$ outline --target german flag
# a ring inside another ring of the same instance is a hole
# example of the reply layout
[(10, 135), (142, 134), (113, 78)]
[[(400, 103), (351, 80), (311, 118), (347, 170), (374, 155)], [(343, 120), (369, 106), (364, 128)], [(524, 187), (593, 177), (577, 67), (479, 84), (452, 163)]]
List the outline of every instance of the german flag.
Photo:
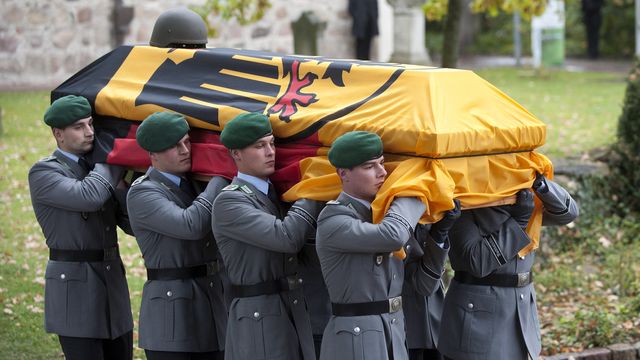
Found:
[[(231, 179), (237, 170), (219, 139), (219, 133), (228, 121), (244, 112), (258, 112), (269, 116), (276, 136), (277, 154), (276, 172), (272, 179), (287, 202), (303, 197), (326, 201), (337, 197), (341, 183), (325, 156), (334, 139), (348, 131), (365, 130), (377, 133), (383, 140), (388, 177), (373, 204), (374, 221), (380, 221), (395, 195), (419, 196), (428, 207), (422, 221), (435, 222), (453, 205), (452, 198), (460, 199), (463, 209), (511, 203), (516, 191), (531, 187), (536, 171), (552, 177), (553, 170), (549, 159), (533, 150), (545, 143), (546, 126), (512, 99), (471, 71), (410, 65), (286, 55), (266, 52), (221, 48), (195, 49), (168, 49), (145, 46), (122, 46), (103, 56), (67, 80), (52, 92), (52, 101), (67, 94), (82, 95), (92, 102), (99, 149), (108, 163), (143, 169), (150, 165), (149, 156), (134, 142), (138, 123), (155, 111), (173, 111), (184, 115), (190, 123), (192, 146), (192, 172), (205, 176), (220, 175)], [(522, 254), (537, 247), (541, 222), (540, 203), (527, 229), (533, 242)]]

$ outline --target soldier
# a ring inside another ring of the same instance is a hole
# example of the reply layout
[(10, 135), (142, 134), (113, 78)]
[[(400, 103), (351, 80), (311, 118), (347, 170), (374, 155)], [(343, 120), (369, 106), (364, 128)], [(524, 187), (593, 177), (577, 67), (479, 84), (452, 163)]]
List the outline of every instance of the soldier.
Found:
[(197, 195), (186, 174), (191, 168), (191, 148), (188, 123), (182, 115), (166, 112), (150, 114), (136, 131), (136, 140), (143, 149), (149, 152), (152, 165), (144, 176), (139, 178), (133, 183), (128, 196), (128, 205), (132, 226), (147, 269), (147, 280), (144, 285), (139, 320), (139, 346), (144, 349), (148, 359), (223, 359), (224, 337), (226, 325), (226, 309), (224, 305), (221, 280), (217, 273), (219, 263), (215, 260), (216, 246), (211, 231), (211, 210), (213, 201), (218, 193), (227, 183), (223, 178), (212, 177), (203, 193)]
[[(418, 292), (411, 282), (409, 276), (412, 272), (407, 269), (411, 266), (418, 266), (414, 264), (422, 257), (420, 252), (414, 251), (412, 252), (408, 251), (408, 258), (405, 273), (405, 282), (402, 289), (403, 309), (406, 320), (407, 345), (409, 353), (409, 360), (442, 360), (442, 356), (436, 349), (439, 334), (439, 330), (444, 300), (444, 285), (440, 280), (435, 289), (430, 293), (422, 293)], [(415, 237), (419, 239), (425, 237), (419, 233), (429, 231), (431, 225), (424, 225), (418, 224)], [(448, 241), (447, 244), (441, 243), (443, 247), (449, 248)], [(423, 240), (422, 248), (426, 246)]]
[(429, 295), (439, 286), (448, 249), (447, 232), (460, 213), (458, 204), (427, 231), (417, 233), (422, 243), (417, 242), (413, 230), (425, 209), (425, 205), (419, 199), (407, 197), (396, 197), (381, 224), (372, 224), (371, 203), (385, 180), (386, 172), (384, 166), (383, 147), (381, 139), (375, 134), (362, 131), (355, 131), (343, 135), (334, 141), (328, 155), (331, 164), (336, 167), (342, 182), (343, 190), (337, 200), (329, 202), (319, 217), (316, 245), (324, 278), (327, 285), (332, 305), (332, 315), (324, 333), (320, 359), (351, 359), (372, 357), (378, 359), (407, 359), (408, 355), (405, 346), (405, 331), (401, 292), (405, 276), (405, 262), (391, 252), (401, 248), (410, 253), (411, 262), (407, 264), (407, 280), (420, 294)]
[[(438, 350), (446, 357), (453, 359), (537, 359), (541, 349), (540, 334), (531, 269), (534, 261), (534, 251), (519, 257), (518, 252), (529, 244), (530, 240), (525, 230), (534, 207), (533, 194), (530, 190), (524, 189), (517, 193), (516, 203), (512, 205), (466, 210), (450, 232), (452, 246), (449, 256), (455, 275), (446, 294)], [(538, 173), (533, 184), (533, 190), (544, 206), (543, 225), (563, 225), (572, 221), (578, 216), (578, 207), (567, 191)]]
[(150, 40), (150, 45), (155, 47), (166, 48), (187, 48), (192, 49), (205, 48), (208, 41), (207, 34), (207, 26), (201, 16), (189, 9), (184, 7), (179, 7), (165, 11), (159, 16), (155, 23)]
[(282, 208), (269, 177), (274, 173), (275, 157), (274, 138), (269, 120), (265, 115), (254, 113), (243, 113), (225, 125), (220, 138), (223, 145), (227, 148), (238, 169), (237, 175), (215, 200), (213, 210), (213, 230), (230, 278), (233, 301), (230, 305), (225, 358), (234, 360), (245, 359), (315, 359), (315, 355), (311, 327), (301, 286), (303, 280), (297, 274), (297, 254), (304, 247), (305, 240), (315, 233), (316, 218), (322, 207), (322, 203), (304, 199), (296, 201), (287, 212)]
[(35, 163), (29, 173), (29, 184), (33, 208), (49, 248), (49, 260), (45, 274), (45, 328), (47, 332), (57, 334), (66, 359), (132, 359), (132, 331), (133, 327), (128, 288), (123, 264), (118, 251), (116, 225), (128, 232), (129, 228), (123, 206), (119, 206), (113, 196), (127, 190), (116, 188), (125, 170), (119, 167), (96, 163), (93, 171), (84, 156), (93, 149), (94, 133), (90, 104), (84, 97), (68, 95), (53, 102), (44, 115), (44, 122), (52, 129), (58, 148), (52, 155)]

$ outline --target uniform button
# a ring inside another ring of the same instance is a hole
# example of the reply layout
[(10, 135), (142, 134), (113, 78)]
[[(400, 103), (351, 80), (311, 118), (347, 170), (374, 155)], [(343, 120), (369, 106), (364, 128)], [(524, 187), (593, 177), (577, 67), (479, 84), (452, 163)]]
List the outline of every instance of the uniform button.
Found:
[(293, 302), (294, 305), (297, 305), (298, 301), (297, 299), (294, 299)]
[(359, 327), (355, 327), (354, 330), (355, 333), (359, 333), (361, 330)]
[(391, 323), (394, 324), (395, 324), (396, 320), (395, 318), (392, 318)]
[(64, 280), (66, 277), (66, 276), (64, 273), (60, 275), (60, 278)]
[(206, 242), (205, 247), (209, 247), (210, 246), (210, 242)]
[(107, 264), (106, 269), (108, 272), (111, 268), (111, 266), (109, 265), (108, 266)]
[(520, 256), (520, 259), (523, 260), (525, 259), (525, 256)]
[(393, 274), (393, 279), (396, 279), (397, 275), (395, 274)]
[(253, 316), (255, 317), (253, 318), (257, 318), (261, 315), (260, 314), (259, 312), (254, 312)]
[(466, 306), (470, 309), (473, 309), (474, 305), (473, 303), (470, 303)]
[(427, 244), (425, 240), (423, 243), (422, 241), (422, 246), (425, 247), (427, 246)]
[(520, 294), (520, 299), (523, 300), (524, 299), (524, 295), (522, 294)]
[(301, 284), (303, 283), (303, 279), (302, 278), (298, 278), (298, 283)]
[(294, 258), (293, 257), (289, 257), (288, 260), (290, 262), (292, 262)]
[(211, 281), (209, 285), (211, 285), (209, 286), (213, 288), (214, 287), (214, 283), (212, 282)]
[(110, 229), (109, 225), (108, 227), (107, 225), (105, 228), (106, 231), (109, 231)]
[(411, 245), (407, 245), (406, 248), (408, 250), (412, 249), (411, 248)]
[(167, 291), (166, 295), (169, 297), (173, 296), (172, 295), (172, 292), (171, 291)]

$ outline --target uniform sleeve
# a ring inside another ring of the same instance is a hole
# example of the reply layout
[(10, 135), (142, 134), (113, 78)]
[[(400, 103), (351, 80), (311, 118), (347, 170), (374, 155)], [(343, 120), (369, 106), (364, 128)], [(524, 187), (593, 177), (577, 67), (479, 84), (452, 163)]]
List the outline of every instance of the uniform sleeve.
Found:
[(418, 293), (424, 296), (429, 296), (439, 288), (442, 276), (449, 249), (449, 240), (445, 241), (442, 247), (434, 241), (428, 231), (416, 231), (417, 240), (424, 253), (414, 266), (407, 266), (405, 270), (409, 272), (405, 277), (411, 284)]
[(546, 179), (546, 184), (549, 190), (544, 193), (536, 193), (537, 197), (541, 200), (544, 206), (543, 221), (543, 226), (556, 225), (565, 225), (576, 219), (579, 214), (579, 209), (577, 203), (565, 189), (553, 181)]
[(288, 253), (296, 253), (301, 250), (309, 233), (315, 230), (317, 217), (323, 203), (302, 199), (294, 203), (282, 221), (275, 216), (257, 208), (248, 196), (239, 191), (224, 191), (214, 200), (212, 226), (215, 238), (220, 236), (247, 243), (267, 250)]
[(126, 234), (134, 236), (131, 226), (126, 205), (126, 200), (127, 194), (129, 189), (115, 188), (116, 210), (116, 218), (117, 224)]
[(183, 240), (200, 240), (211, 231), (211, 213), (212, 203), (216, 194), (216, 183), (210, 181), (205, 191), (198, 196), (189, 207), (183, 208), (168, 198), (162, 189), (154, 186), (149, 181), (133, 186), (129, 192), (127, 200), (128, 213), (134, 229), (144, 229)]
[(341, 205), (328, 205), (337, 209), (327, 208), (326, 216), (321, 217), (318, 228), (318, 238), (322, 238), (322, 246), (330, 250), (349, 253), (368, 252), (389, 252), (397, 250), (408, 241), (418, 221), (425, 209), (425, 205), (420, 201), (414, 198), (396, 198), (382, 221), (377, 225), (360, 220), (351, 210), (341, 211)]
[(469, 262), (463, 265), (465, 270), (477, 277), (484, 277), (505, 264), (515, 257), (521, 249), (528, 245), (531, 240), (513, 218), (507, 218), (494, 233), (487, 234), (483, 234), (478, 226), (475, 222), (472, 213), (473, 209), (467, 211), (463, 211), (461, 217), (458, 219), (449, 233), (449, 238), (452, 246), (462, 248), (457, 252), (462, 254), (461, 258)]
[(112, 196), (114, 189), (122, 174), (122, 168), (103, 164), (96, 164), (94, 170), (81, 180), (67, 176), (55, 161), (41, 161), (32, 167), (29, 173), (29, 183), (32, 201), (53, 207), (70, 211), (85, 212), (94, 212), (99, 210), (108, 199)]

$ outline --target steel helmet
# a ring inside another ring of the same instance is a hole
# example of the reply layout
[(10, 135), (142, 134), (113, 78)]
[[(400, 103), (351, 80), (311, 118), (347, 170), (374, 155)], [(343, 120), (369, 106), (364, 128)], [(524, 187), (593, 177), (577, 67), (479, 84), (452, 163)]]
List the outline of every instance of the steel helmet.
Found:
[(207, 41), (207, 27), (201, 16), (191, 10), (184, 7), (180, 7), (168, 10), (161, 14), (156, 21), (153, 29), (150, 41), (150, 45), (155, 47), (172, 48), (176, 47), (183, 48), (202, 48), (206, 47)]

